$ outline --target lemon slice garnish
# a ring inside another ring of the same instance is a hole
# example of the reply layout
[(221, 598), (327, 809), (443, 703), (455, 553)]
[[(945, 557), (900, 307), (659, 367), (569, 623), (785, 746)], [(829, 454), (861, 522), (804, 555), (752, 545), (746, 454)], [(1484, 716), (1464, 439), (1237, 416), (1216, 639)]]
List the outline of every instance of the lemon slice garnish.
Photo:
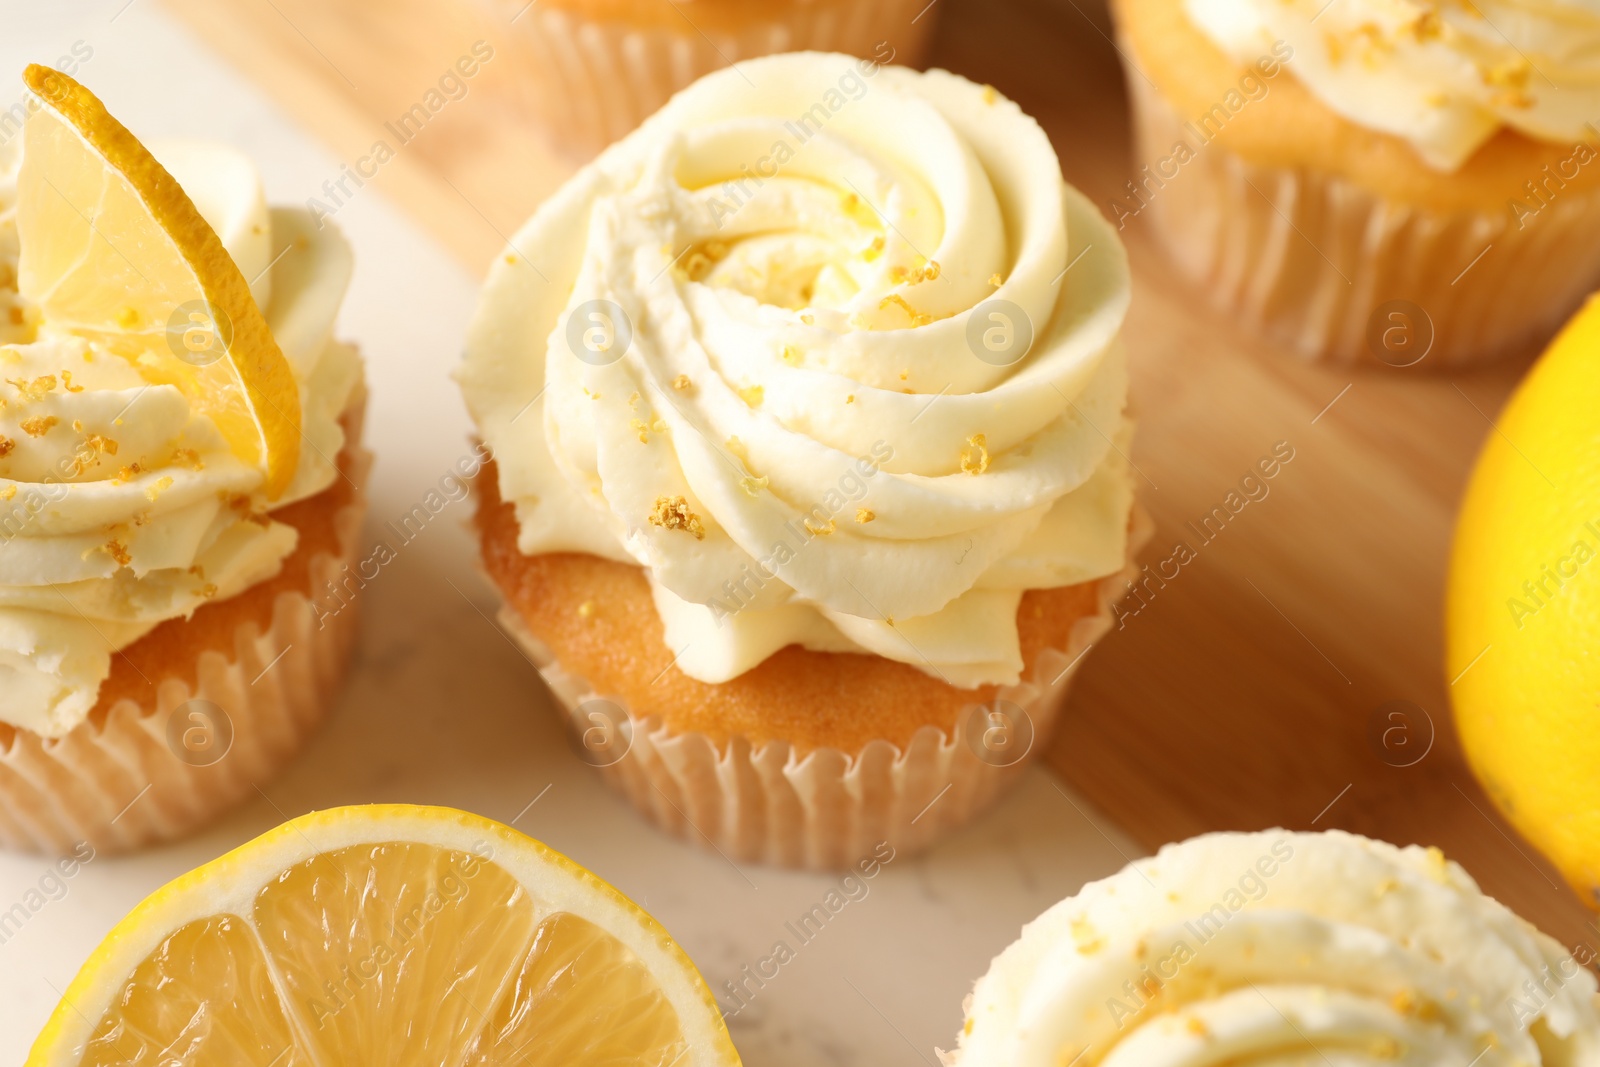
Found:
[(37, 309), (44, 329), (79, 335), (134, 362), (148, 382), (178, 387), (214, 423), (239, 459), (263, 471), (268, 499), (279, 498), (294, 476), (300, 448), (300, 404), (294, 376), (239, 270), (220, 241), (176, 181), (95, 96), (65, 73), (31, 64), (23, 79), (42, 105), (25, 121), (23, 158), (18, 177), (19, 291)]
[(183, 1063), (189, 1067), (332, 1067), (349, 1064), (575, 1067), (624, 1064), (646, 1067), (707, 1067), (739, 1064), (711, 993), (684, 953), (657, 923), (609, 885), (563, 856), (501, 824), (453, 810), (405, 805), (338, 808), (296, 819), (158, 890), (116, 927), (86, 963), (32, 1050), (28, 1067)]

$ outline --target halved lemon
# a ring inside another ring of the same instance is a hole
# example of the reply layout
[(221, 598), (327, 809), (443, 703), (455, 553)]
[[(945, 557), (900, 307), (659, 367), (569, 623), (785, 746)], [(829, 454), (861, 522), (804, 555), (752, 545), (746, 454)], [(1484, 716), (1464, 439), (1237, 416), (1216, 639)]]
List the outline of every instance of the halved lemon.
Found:
[(19, 291), (38, 311), (43, 328), (83, 336), (134, 362), (149, 382), (178, 386), (215, 424), (240, 459), (263, 470), (268, 499), (277, 499), (293, 479), (300, 448), (300, 405), (294, 376), (236, 264), (179, 184), (91, 92), (64, 73), (31, 64), (23, 77), (39, 104), (24, 124), (23, 161), (18, 175)]
[(117, 926), (85, 964), (33, 1048), (27, 1067), (182, 1063), (187, 1067), (337, 1067), (348, 1064), (568, 1067), (706, 1067), (739, 1063), (713, 997), (689, 959), (660, 926), (610, 885), (553, 850), (499, 823), (444, 808), (385, 805), (338, 808), (295, 819), (157, 891)]

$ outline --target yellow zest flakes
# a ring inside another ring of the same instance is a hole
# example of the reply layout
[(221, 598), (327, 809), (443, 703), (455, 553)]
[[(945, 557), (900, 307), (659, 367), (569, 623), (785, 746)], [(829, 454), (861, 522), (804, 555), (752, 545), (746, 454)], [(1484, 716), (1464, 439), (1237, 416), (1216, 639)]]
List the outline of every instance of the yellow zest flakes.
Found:
[(741, 489), (749, 496), (756, 497), (761, 490), (768, 487), (770, 479), (766, 476), (748, 476), (741, 479), (740, 484)]
[(866, 249), (861, 252), (861, 258), (867, 262), (872, 262), (878, 259), (883, 253), (885, 249), (885, 237), (880, 234), (873, 239)]
[(975, 475), (986, 472), (989, 466), (989, 455), (986, 445), (986, 436), (982, 433), (973, 435), (967, 439), (967, 447), (962, 450), (960, 461), (960, 467), (963, 472)]
[(164, 476), (149, 486), (145, 490), (145, 494), (149, 500), (153, 502), (157, 500), (161, 493), (173, 485), (173, 479), (169, 476)]
[(750, 408), (760, 407), (764, 399), (764, 387), (760, 385), (754, 385), (749, 387), (738, 389), (738, 395)]
[(137, 462), (131, 465), (120, 467), (118, 475), (119, 480), (126, 482), (135, 479), (142, 471), (142, 466)]
[(29, 381), (7, 379), (7, 383), (14, 387), (21, 395), (21, 399), (26, 403), (36, 402), (55, 389), (58, 380), (52, 375), (45, 375)]
[(919, 327), (932, 321), (932, 317), (915, 310), (900, 294), (896, 293), (883, 298), (879, 305), (880, 311), (892, 305), (900, 307), (910, 318), (913, 327)]
[(811, 519), (808, 517), (803, 520), (803, 524), (806, 530), (815, 536), (824, 536), (832, 534), (836, 531), (836, 522), (831, 518), (825, 526), (813, 526)]
[(35, 416), (23, 421), (20, 426), (30, 437), (41, 437), (45, 435), (55, 426), (59, 423), (59, 419), (54, 416)]
[(992, 274), (988, 280), (989, 285), (996, 288), (1000, 287), (1004, 284), (1001, 275), (997, 272)]
[(204, 463), (197, 451), (192, 449), (179, 449), (174, 454), (174, 461), (190, 469), (197, 471), (205, 470)]
[(855, 520), (858, 524), (864, 524), (872, 522), (876, 518), (875, 514), (872, 510), (865, 508), (858, 508), (856, 513)]
[(678, 391), (685, 391), (691, 388), (692, 384), (691, 380), (687, 374), (680, 374), (672, 380), (671, 384), (674, 389)]
[(1415, 40), (1420, 43), (1444, 37), (1445, 26), (1437, 10), (1428, 9), (1421, 12), (1406, 28)]
[(654, 509), (649, 518), (650, 524), (670, 530), (683, 530), (689, 532), (698, 540), (705, 540), (705, 531), (700, 518), (690, 509), (686, 498), (680, 495), (672, 497), (662, 496), (655, 501)]
[(601, 394), (592, 392), (585, 386), (580, 386), (580, 387), (586, 396), (593, 400), (597, 400), (601, 399)]
[(1325, 32), (1323, 36), (1329, 62), (1336, 66), (1342, 62), (1344, 51), (1344, 44), (1341, 38), (1330, 32)]
[(650, 428), (644, 421), (638, 418), (632, 418), (629, 423), (630, 428), (638, 434), (638, 438), (641, 443), (648, 443), (648, 432)]
[(592, 600), (587, 600), (578, 606), (577, 612), (579, 616), (586, 619), (591, 617), (595, 614), (596, 608), (596, 603)]
[(118, 324), (125, 329), (131, 330), (139, 326), (140, 320), (139, 312), (131, 306), (125, 306), (116, 313), (115, 318)]
[(780, 354), (784, 361), (793, 365), (797, 365), (800, 361), (800, 352), (794, 345), (786, 344), (782, 347)]
[(741, 439), (736, 436), (730, 436), (725, 443), (728, 450), (742, 461), (748, 463), (748, 451)]
[(12, 439), (0, 434), (0, 459), (10, 454), (15, 449), (15, 443)]
[(984, 84), (982, 91), (982, 98), (984, 103), (991, 106), (995, 104), (999, 98), (998, 91), (992, 85)]
[(69, 393), (80, 393), (84, 391), (84, 387), (73, 385), (71, 370), (62, 369), (61, 374), (64, 390)]
[(802, 313), (799, 317), (802, 323), (808, 326), (814, 325), (816, 323), (813, 315), (809, 313)]
[(701, 281), (707, 276), (715, 264), (713, 260), (703, 252), (698, 250), (691, 253), (684, 262), (683, 272), (690, 281)]
[(1530, 80), (1532, 71), (1531, 64), (1527, 58), (1520, 56), (1481, 70), (1485, 85), (1500, 88), (1520, 90), (1526, 88)]
[(937, 261), (928, 261), (913, 268), (907, 268), (899, 265), (891, 270), (891, 278), (898, 284), (915, 285), (925, 281), (935, 280), (940, 276), (941, 268)]
[(845, 400), (846, 404), (852, 404), (855, 402), (856, 398), (855, 394), (848, 394)]
[(74, 419), (72, 426), (73, 431), (79, 433), (84, 433), (84, 425), (81, 420)]
[(106, 552), (122, 567), (127, 567), (131, 562), (132, 557), (127, 548), (115, 539), (113, 539), (103, 546)]
[(635, 390), (628, 398), (628, 403), (630, 410), (637, 410), (637, 406), (641, 399), (641, 394)]
[(877, 215), (856, 193), (849, 193), (843, 199), (842, 204), (845, 214), (859, 223), (874, 226), (878, 225)]
[(1071, 934), (1078, 952), (1083, 955), (1090, 955), (1102, 949), (1105, 943), (1103, 938), (1085, 916), (1078, 916), (1072, 920), (1070, 924)]

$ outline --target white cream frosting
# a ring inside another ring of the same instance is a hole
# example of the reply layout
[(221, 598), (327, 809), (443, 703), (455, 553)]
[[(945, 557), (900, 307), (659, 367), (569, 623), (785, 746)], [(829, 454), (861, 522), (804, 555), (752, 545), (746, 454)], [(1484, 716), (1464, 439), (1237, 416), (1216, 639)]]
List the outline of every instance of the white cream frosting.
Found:
[(1580, 960), (1481, 891), (1467, 874), (1435, 849), (1401, 848), (1338, 831), (1320, 834), (1274, 831), (1206, 835), (1167, 847), (1051, 908), (1024, 929), (976, 985), (954, 1062), (961, 1067), (1171, 1067), (1408, 1064), (1448, 1067), (1590, 1067), (1600, 1062), (1600, 1019), (1595, 1006), (1596, 981)]
[[(1117, 336), (1131, 294), (1125, 255), (1113, 230), (1061, 177), (1058, 159), (1039, 125), (995, 92), (939, 70), (924, 74), (838, 55), (799, 53), (754, 60), (704, 78), (579, 173), (539, 209), (491, 271), (458, 374), (479, 429), (499, 464), (501, 494), (515, 505), (523, 553), (586, 552), (646, 567), (679, 669), (705, 682), (727, 681), (786, 645), (868, 652), (907, 663), (961, 687), (1018, 681), (1022, 665), (1015, 616), (1023, 590), (1091, 581), (1123, 567), (1132, 490), (1125, 464), (1125, 360)], [(991, 298), (1011, 302), (1034, 333), (1027, 355), (978, 357), (966, 338), (987, 329), (1004, 345), (1006, 319), (991, 319)], [(598, 354), (582, 347), (595, 300), (622, 308), (630, 344)], [(679, 498), (693, 518), (674, 522), (658, 513)]]
[(1501, 128), (1508, 127), (1536, 139), (1573, 144), (1600, 139), (1591, 123), (1600, 120), (1600, 3), (1585, 0), (1350, 0), (1184, 0), (1189, 18), (1226, 53), (1245, 63), (1253, 62), (1282, 40), (1294, 49), (1286, 67), (1323, 103), (1355, 123), (1406, 139), (1430, 166), (1453, 172)]
[[(10, 445), (0, 460), (0, 721), (52, 738), (69, 732), (93, 709), (115, 653), (169, 619), (186, 617), (209, 600), (229, 597), (276, 575), (298, 542), (294, 528), (271, 520), (259, 470), (238, 461), (212, 423), (174, 387), (147, 384), (131, 363), (76, 338), (52, 332), (26, 313), (16, 288), (15, 157), (0, 161), (0, 410), (0, 433)], [(351, 274), (350, 249), (333, 228), (319, 229), (304, 210), (268, 209), (258, 174), (249, 159), (225, 147), (175, 142), (152, 147), (223, 241), (250, 285), (299, 383), (302, 407), (302, 454), (290, 489), (272, 508), (306, 498), (332, 485), (345, 436), (339, 420), (360, 384), (362, 368), (354, 349), (332, 340), (333, 323)]]

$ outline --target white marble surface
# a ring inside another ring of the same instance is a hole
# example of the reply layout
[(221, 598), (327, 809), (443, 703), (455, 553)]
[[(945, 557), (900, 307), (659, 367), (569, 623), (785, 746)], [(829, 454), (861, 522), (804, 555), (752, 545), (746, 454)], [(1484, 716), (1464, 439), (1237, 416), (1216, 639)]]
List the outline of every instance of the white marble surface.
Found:
[[(264, 786), (263, 796), (198, 838), (130, 858), (96, 858), (0, 949), (0, 1067), (19, 1062), (85, 956), (124, 913), (160, 884), (296, 814), (340, 804), (379, 801), (447, 804), (515, 823), (610, 880), (657, 916), (684, 945), (716, 990), (787, 935), (783, 925), (818, 904), (835, 879), (732, 864), (653, 833), (572, 754), (533, 669), (491, 623), (494, 598), (475, 570), (464, 504), (454, 506), (412, 543), (364, 594), (367, 626), (341, 712), (287, 775)], [(729, 1024), (737, 1044), (751, 1066), (934, 1064), (933, 1047), (952, 1045), (969, 985), (1028, 919), (1087, 880), (1110, 873), (1138, 851), (1123, 835), (1037, 770), (994, 815), (925, 856), (895, 860)], [(469, 422), (447, 377), (473, 298), (474, 281), (384, 200), (381, 175), (337, 216), (357, 249), (357, 275), (341, 326), (367, 353), (373, 398), (368, 435), (380, 458), (374, 475), (372, 524), (405, 513), (465, 450)], [(80, 40), (95, 50), (79, 75), (140, 135), (211, 135), (233, 142), (258, 159), (274, 201), (301, 202), (338, 170), (338, 162), (148, 0), (43, 5), (8, 0), (0, 71), (18, 72), (27, 61), (52, 62)], [(36, 857), (0, 855), (0, 911), (39, 883), (47, 864)], [(20, 80), (0, 77), (0, 110), (21, 96)]]

